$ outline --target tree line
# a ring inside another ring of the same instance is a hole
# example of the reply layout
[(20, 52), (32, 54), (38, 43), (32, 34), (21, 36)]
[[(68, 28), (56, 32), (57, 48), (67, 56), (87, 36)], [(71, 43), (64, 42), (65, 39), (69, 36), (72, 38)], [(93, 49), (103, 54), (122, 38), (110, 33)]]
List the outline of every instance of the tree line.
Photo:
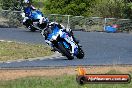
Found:
[(48, 0), (45, 2), (45, 6), (44, 11), (48, 13), (66, 14), (70, 15), (74, 15), (79, 16), (79, 15), (86, 16), (95, 16), (108, 17), (125, 18), (132, 18), (132, 0)]
[[(88, 16), (86, 17), (93, 16), (107, 17), (124, 18), (128, 18), (132, 19), (132, 0), (32, 0), (33, 4), (37, 7), (41, 6), (39, 4), (43, 5), (43, 7), (41, 7), (42, 11), (47, 14), (60, 14), (64, 15), (66, 14), (68, 15), (81, 16), (79, 15), (84, 16)], [(2, 4), (2, 8), (5, 9), (13, 8), (19, 6), (20, 6), (20, 1), (22, 4), (23, 0), (0, 0), (0, 1)], [(39, 3), (40, 2), (42, 3)]]

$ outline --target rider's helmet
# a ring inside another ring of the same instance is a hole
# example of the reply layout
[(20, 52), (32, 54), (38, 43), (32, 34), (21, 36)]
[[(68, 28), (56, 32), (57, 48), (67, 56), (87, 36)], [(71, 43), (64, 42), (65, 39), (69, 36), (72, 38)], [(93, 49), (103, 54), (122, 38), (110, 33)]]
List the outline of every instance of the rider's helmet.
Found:
[(46, 17), (44, 17), (44, 21), (45, 23), (49, 23), (49, 19)]
[(48, 25), (49, 21), (50, 20), (46, 17), (43, 17), (43, 24)]
[(47, 28), (49, 23), (49, 21), (47, 17), (42, 17), (44, 18), (40, 21), (40, 25), (42, 29)]
[(28, 3), (27, 4), (31, 2), (28, 0), (24, 0), (24, 3)]
[(25, 5), (28, 7), (32, 6), (31, 5), (31, 1), (29, 0), (24, 0)]

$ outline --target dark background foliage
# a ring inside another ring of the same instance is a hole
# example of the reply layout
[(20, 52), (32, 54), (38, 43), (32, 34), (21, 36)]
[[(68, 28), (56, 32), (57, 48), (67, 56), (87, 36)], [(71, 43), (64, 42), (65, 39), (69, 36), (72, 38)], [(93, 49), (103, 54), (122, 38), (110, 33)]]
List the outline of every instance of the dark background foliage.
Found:
[[(34, 6), (35, 4), (35, 7), (39, 8), (46, 14), (60, 14), (64, 15), (65, 14), (69, 15), (80, 16), (80, 15), (89, 17), (94, 16), (107, 17), (124, 18), (131, 18), (132, 20), (132, 0), (32, 0), (33, 4)], [(4, 9), (12, 9), (12, 10), (16, 9), (20, 9), (20, 7), (24, 4), (20, 4), (24, 1), (20, 0), (0, 0), (1, 4), (1, 8)]]

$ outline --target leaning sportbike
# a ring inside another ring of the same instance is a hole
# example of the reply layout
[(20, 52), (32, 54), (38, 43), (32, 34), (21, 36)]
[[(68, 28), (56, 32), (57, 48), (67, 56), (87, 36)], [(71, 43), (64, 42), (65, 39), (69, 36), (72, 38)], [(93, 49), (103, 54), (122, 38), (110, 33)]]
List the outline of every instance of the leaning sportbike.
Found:
[[(28, 29), (33, 32), (37, 30), (41, 30), (42, 28), (44, 28), (45, 25), (43, 25), (43, 21), (44, 21), (45, 17), (43, 17), (43, 13), (40, 10), (34, 10), (34, 11), (31, 11), (31, 13), (29, 17), (29, 20), (28, 20), (29, 22), (28, 23), (32, 26), (29, 28)], [(23, 13), (21, 14), (23, 18), (25, 17), (25, 13)], [(28, 19), (28, 18), (27, 18)], [(40, 24), (41, 23), (41, 24)]]
[(75, 58), (73, 57), (77, 57), (79, 59), (83, 59), (84, 55), (84, 53), (81, 47), (81, 46), (74, 42), (73, 38), (70, 34), (66, 32), (62, 29), (59, 29), (55, 24), (53, 28), (52, 27), (52, 32), (47, 35), (47, 39), (51, 42), (52, 42), (53, 46), (55, 49), (56, 50), (64, 56), (65, 56), (69, 59), (67, 60), (71, 60)]

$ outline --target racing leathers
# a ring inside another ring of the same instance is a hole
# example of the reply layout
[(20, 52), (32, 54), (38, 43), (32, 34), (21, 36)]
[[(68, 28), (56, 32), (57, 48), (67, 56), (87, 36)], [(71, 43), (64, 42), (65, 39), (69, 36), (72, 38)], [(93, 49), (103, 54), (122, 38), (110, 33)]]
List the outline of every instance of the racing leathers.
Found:
[(23, 20), (23, 24), (28, 28), (30, 28), (30, 27), (32, 23), (32, 18), (30, 16), (32, 11), (37, 9), (34, 7), (35, 6), (29, 5), (25, 8), (24, 9), (25, 16)]

